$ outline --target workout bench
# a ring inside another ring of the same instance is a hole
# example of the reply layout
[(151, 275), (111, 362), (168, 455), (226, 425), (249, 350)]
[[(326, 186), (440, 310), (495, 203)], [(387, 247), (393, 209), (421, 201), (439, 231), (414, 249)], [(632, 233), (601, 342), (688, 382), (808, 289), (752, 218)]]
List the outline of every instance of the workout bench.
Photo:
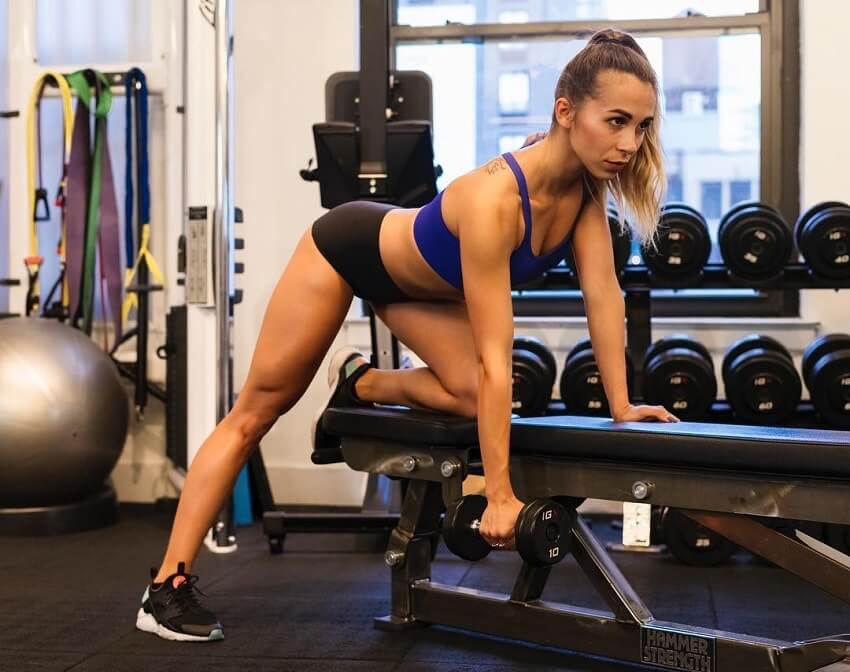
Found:
[(329, 409), (322, 418), (326, 430), (342, 439), (339, 451), (313, 458), (346, 462), (354, 470), (409, 480), (399, 521), (384, 557), (391, 570), (391, 615), (375, 620), (376, 627), (390, 629), (437, 624), (673, 670), (739, 672), (850, 672), (850, 633), (797, 642), (786, 642), (656, 620), (575, 510), (586, 497), (680, 507), (694, 520), (846, 602), (850, 602), (850, 567), (756, 521), (760, 517), (850, 524), (850, 432), (691, 423), (615, 423), (606, 419), (567, 416), (513, 420), (511, 439), (511, 476), (519, 499), (553, 498), (567, 507), (570, 537), (567, 546), (612, 613), (542, 601), (541, 596), (552, 566), (536, 567), (524, 561), (510, 596), (433, 583), (430, 579), (432, 558), (445, 506), (460, 499), (464, 476), (481, 471), (476, 424), (470, 420), (398, 408), (379, 407), (368, 409)]

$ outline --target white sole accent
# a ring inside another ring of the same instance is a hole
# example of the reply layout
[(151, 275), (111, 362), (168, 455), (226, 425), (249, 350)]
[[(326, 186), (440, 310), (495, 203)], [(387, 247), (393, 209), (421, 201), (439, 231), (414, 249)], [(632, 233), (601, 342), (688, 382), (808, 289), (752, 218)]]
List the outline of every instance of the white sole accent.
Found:
[(328, 368), (328, 392), (325, 400), (318, 410), (313, 419), (311, 427), (311, 436), (312, 446), (315, 451), (318, 426), (322, 416), (327, 409), (338, 385), (340, 372), (346, 360), (353, 354), (362, 354), (359, 350), (350, 346), (346, 346), (337, 351), (331, 358)]
[(142, 631), (155, 634), (164, 639), (172, 641), (182, 641), (201, 642), (223, 640), (224, 638), (222, 630), (216, 629), (207, 637), (178, 633), (168, 629), (158, 624), (152, 615), (145, 612), (141, 607), (137, 613), (136, 628)]

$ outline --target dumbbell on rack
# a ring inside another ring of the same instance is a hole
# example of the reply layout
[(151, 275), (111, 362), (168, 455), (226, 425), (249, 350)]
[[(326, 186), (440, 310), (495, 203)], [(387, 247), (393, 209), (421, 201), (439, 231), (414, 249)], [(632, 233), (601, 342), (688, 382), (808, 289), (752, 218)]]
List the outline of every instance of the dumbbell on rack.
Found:
[(716, 566), (724, 563), (734, 554), (738, 547), (731, 541), (711, 530), (701, 525), (677, 509), (668, 507), (663, 509), (661, 516), (661, 536), (669, 551), (674, 557), (684, 564), (696, 566)]
[(719, 248), (725, 264), (730, 274), (745, 284), (759, 286), (768, 284), (781, 275), (791, 253), (792, 247), (792, 237), (790, 228), (777, 210), (767, 204), (756, 202), (746, 202), (737, 204), (724, 214), (719, 224), (718, 233)]
[(796, 412), (801, 396), (802, 385), (791, 356), (787, 349), (777, 340), (765, 335), (753, 334), (737, 340), (725, 353), (722, 366), (722, 378), (725, 386), (727, 399), (736, 416), (746, 422), (757, 424), (768, 424), (779, 423), (787, 419)]
[(706, 220), (698, 210), (683, 203), (667, 203), (661, 210), (658, 231), (657, 250), (645, 244), (642, 249), (643, 260), (652, 275), (672, 286), (683, 287), (698, 279), (702, 273), (711, 251), (711, 240)]
[(703, 344), (683, 334), (673, 334), (656, 341), (647, 350), (644, 361), (643, 397), (647, 403), (660, 404), (683, 420), (698, 420), (704, 418), (711, 409), (716, 397), (717, 387), (711, 355)]
[[(537, 499), (525, 504), (516, 521), (515, 536), (517, 549), (524, 561), (533, 566), (541, 567), (555, 564), (563, 559), (569, 550), (569, 519), (566, 507), (552, 500), (546, 499)], [(464, 559), (472, 561), (482, 560), (493, 549), (479, 533), (481, 519), (487, 506), (487, 499), (479, 495), (467, 495), (448, 506), (443, 523), (443, 535), (446, 545), (452, 553)]]
[(842, 281), (850, 279), (850, 205), (836, 201), (828, 201), (814, 205), (800, 215), (795, 225), (794, 235), (799, 250), (813, 274), (825, 279)]
[[(590, 339), (584, 337), (568, 353), (559, 383), (561, 397), (568, 413), (580, 415), (608, 416), (610, 412), (599, 369), (594, 356)], [(629, 353), (626, 349), (627, 387), (631, 394), (633, 375), (633, 364)]]
[(512, 412), (523, 417), (532, 417), (544, 415), (550, 401), (556, 374), (556, 361), (553, 354), (543, 342), (538, 339), (530, 337), (516, 337), (513, 342), (512, 363), (513, 389)]
[(850, 428), (850, 335), (837, 333), (822, 336), (811, 342), (804, 351), (802, 361), (803, 378), (810, 394), (814, 407), (826, 422), (839, 428)]

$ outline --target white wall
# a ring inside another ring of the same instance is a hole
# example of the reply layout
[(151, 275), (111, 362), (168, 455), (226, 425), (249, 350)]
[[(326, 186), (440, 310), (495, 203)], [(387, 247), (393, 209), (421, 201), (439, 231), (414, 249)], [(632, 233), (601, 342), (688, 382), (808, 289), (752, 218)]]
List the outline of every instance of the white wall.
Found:
[[(236, 230), (246, 238), (246, 250), (239, 256), (246, 261), (246, 274), (237, 277), (236, 284), (244, 289), (244, 302), (237, 307), (235, 317), (235, 390), (239, 389), (245, 377), (268, 299), (301, 234), (322, 214), (317, 183), (302, 182), (298, 173), (314, 155), (312, 124), (324, 120), (324, 87), (327, 77), (337, 71), (359, 68), (358, 37), (359, 6), (357, 0), (328, 0), (321, 2), (281, 2), (277, 0), (253, 0), (235, 4), (236, 174), (236, 203), (244, 209), (246, 223)], [(314, 467), (310, 462), (310, 424), (325, 394), (324, 367), (302, 400), (276, 424), (261, 446), (277, 502), (356, 504), (362, 500), (364, 477), (344, 467)], [(368, 329), (361, 345), (368, 347)], [(347, 336), (345, 328), (338, 342), (344, 342)]]
[[(801, 155), (800, 159), (801, 209), (824, 200), (850, 201), (850, 185), (846, 163), (850, 150), (850, 119), (846, 112), (850, 107), (850, 86), (842, 68), (837, 66), (846, 49), (846, 26), (850, 24), (850, 3), (821, 0), (809, 0), (801, 3)], [(838, 331), (850, 332), (850, 290), (835, 292), (831, 290), (806, 290), (801, 294), (801, 313), (805, 318), (820, 321), (823, 333)]]

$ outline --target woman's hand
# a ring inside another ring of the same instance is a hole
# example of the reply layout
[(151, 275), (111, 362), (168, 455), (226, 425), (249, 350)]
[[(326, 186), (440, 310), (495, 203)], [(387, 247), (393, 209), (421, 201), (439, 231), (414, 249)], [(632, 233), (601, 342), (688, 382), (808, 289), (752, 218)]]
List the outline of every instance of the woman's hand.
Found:
[(630, 404), (612, 415), (614, 422), (642, 421), (679, 422), (678, 418), (666, 410), (663, 406), (635, 405)]
[(515, 549), (515, 530), (518, 514), (525, 504), (512, 495), (509, 499), (501, 500), (490, 499), (483, 515), (479, 531), (482, 537), (492, 546), (497, 549)]

